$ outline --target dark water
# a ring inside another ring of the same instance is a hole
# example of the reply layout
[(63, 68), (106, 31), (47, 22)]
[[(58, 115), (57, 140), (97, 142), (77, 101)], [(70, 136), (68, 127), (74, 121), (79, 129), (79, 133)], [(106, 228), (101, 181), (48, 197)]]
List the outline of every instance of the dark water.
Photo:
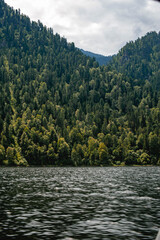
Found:
[(0, 240), (18, 239), (63, 239), (67, 240), (80, 239), (100, 239), (117, 240), (121, 239), (128, 240), (134, 240), (155, 239), (157, 233), (160, 226), (160, 167), (129, 167), (127, 168), (0, 168)]

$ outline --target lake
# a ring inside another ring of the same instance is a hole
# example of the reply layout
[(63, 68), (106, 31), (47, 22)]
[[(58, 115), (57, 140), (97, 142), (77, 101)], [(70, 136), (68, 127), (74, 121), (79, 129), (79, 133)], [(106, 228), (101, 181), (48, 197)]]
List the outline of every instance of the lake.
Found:
[(141, 240), (150, 239), (154, 240), (160, 226), (160, 167), (98, 167), (92, 168), (86, 167), (78, 168), (66, 167), (60, 168), (32, 167), (30, 168), (0, 168), (0, 240), (7, 240), (11, 239), (22, 240), (30, 239), (37, 240), (43, 239), (47, 240), (54, 239), (59, 239), (72, 240), (84, 239), (129, 240)]

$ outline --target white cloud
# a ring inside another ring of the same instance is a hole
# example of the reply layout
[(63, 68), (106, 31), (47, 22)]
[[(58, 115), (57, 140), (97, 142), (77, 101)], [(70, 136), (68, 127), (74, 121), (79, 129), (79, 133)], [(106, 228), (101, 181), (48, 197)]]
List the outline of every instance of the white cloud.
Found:
[(71, 0), (6, 0), (6, 3), (15, 8), (20, 8), (22, 13), (26, 14), (33, 20), (40, 20), (47, 26), (53, 28), (54, 32), (57, 32), (68, 39), (68, 41), (75, 42), (76, 46), (85, 50), (86, 50), (107, 55), (116, 53), (125, 43), (131, 40), (134, 40), (143, 35), (149, 31), (160, 31), (159, 25), (160, 19), (160, 3), (150, 0), (78, 0), (80, 1)]

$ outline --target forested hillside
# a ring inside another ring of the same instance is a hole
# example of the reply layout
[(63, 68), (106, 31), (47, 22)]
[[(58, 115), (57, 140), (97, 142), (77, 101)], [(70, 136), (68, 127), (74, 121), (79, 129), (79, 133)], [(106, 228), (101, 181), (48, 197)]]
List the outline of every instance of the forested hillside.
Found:
[(93, 166), (143, 164), (159, 164), (160, 152), (160, 97), (159, 93), (160, 79), (160, 34), (151, 33), (133, 43), (127, 44), (113, 60), (110, 66), (99, 67), (98, 63), (85, 55), (71, 43), (57, 34), (54, 34), (52, 29), (48, 29), (40, 22), (31, 22), (29, 18), (10, 8), (1, 0), (0, 5), (0, 164), (9, 165), (54, 165)]
[(160, 86), (160, 79), (159, 81), (160, 75), (160, 33), (157, 34), (156, 32), (150, 32), (152, 33), (147, 33), (146, 36), (142, 37), (143, 38), (137, 40), (134, 42), (129, 42), (126, 46), (121, 49), (118, 55), (118, 56), (113, 57), (112, 68), (116, 69), (117, 71), (122, 73), (130, 77), (135, 80), (139, 81), (139, 85), (144, 85), (147, 79), (154, 88), (154, 90), (159, 90)]

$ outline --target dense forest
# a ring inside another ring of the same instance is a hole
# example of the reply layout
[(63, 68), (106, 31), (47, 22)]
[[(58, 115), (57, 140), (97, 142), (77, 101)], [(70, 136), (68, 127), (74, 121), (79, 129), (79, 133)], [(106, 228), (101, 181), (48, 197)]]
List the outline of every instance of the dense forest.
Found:
[(86, 56), (72, 43), (68, 43), (66, 39), (56, 34), (41, 23), (32, 21), (18, 11), (11, 8), (2, 0), (0, 4), (0, 165), (22, 166), (35, 165), (50, 165), (61, 166), (65, 165), (82, 166), (134, 165), (160, 164), (160, 33), (152, 32), (134, 42), (130, 42), (115, 55), (108, 66), (99, 66), (95, 59)]

